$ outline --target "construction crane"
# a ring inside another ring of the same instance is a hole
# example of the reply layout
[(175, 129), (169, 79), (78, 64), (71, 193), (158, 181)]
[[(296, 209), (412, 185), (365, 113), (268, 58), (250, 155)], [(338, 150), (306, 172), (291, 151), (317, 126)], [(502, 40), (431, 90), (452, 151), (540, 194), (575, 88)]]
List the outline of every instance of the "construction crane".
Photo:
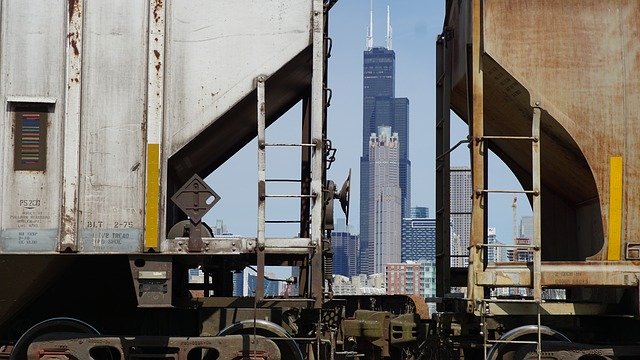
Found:
[(517, 226), (517, 197), (515, 194), (513, 198), (512, 209), (512, 236), (513, 242), (515, 245), (516, 239), (518, 237)]

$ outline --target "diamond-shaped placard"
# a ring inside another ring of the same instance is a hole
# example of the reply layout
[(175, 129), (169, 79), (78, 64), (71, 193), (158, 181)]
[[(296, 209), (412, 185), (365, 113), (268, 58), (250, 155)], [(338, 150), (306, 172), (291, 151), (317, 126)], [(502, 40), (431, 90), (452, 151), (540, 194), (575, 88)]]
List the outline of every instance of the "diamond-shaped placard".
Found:
[(196, 174), (173, 195), (171, 199), (194, 223), (199, 223), (202, 217), (222, 198), (212, 189)]

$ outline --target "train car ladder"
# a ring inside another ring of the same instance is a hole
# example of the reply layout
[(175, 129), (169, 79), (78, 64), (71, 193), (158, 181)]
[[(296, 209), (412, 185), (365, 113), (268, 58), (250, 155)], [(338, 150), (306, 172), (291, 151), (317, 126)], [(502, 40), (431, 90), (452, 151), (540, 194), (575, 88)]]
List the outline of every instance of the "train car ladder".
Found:
[[(540, 127), (541, 109), (538, 103), (533, 107), (532, 130), (532, 136), (484, 136), (476, 137), (476, 141), (484, 143), (485, 152), (487, 148), (486, 140), (497, 140), (530, 141), (532, 144), (532, 190), (513, 190), (477, 189), (475, 196), (480, 197), (487, 196), (491, 193), (508, 193), (512, 194), (521, 193), (532, 195), (533, 213), (533, 237), (531, 245), (512, 245), (516, 248), (530, 248), (533, 254), (533, 272), (532, 281), (533, 297), (536, 302), (542, 301), (541, 272), (541, 202), (540, 155)], [(486, 250), (491, 247), (503, 246), (505, 245), (487, 244), (486, 243), (477, 245)]]
[[(476, 189), (475, 194), (477, 198), (485, 197), (492, 193), (508, 193), (512, 194), (521, 193), (532, 195), (533, 211), (533, 234), (532, 245), (519, 245), (489, 244), (485, 242), (476, 245), (476, 253), (483, 252), (483, 259), (486, 259), (486, 252), (489, 248), (504, 247), (523, 248), (530, 249), (533, 255), (532, 264), (533, 268), (531, 287), (533, 291), (533, 300), (527, 299), (491, 299), (483, 298), (480, 302), (481, 321), (483, 330), (485, 359), (487, 359), (487, 349), (493, 345), (502, 343), (523, 344), (535, 344), (539, 360), (541, 356), (541, 340), (540, 305), (542, 301), (541, 270), (541, 193), (540, 164), (540, 132), (541, 110), (539, 103), (534, 103), (532, 121), (532, 136), (489, 136), (483, 135), (474, 138), (483, 148), (485, 152), (488, 147), (487, 140), (531, 141), (532, 147), (532, 190), (510, 190)], [(511, 340), (488, 340), (486, 317), (488, 314), (489, 304), (499, 302), (532, 303), (537, 304), (537, 341)]]
[[(302, 223), (303, 219), (294, 220), (290, 219), (266, 219), (266, 203), (268, 198), (301, 199), (309, 199), (314, 202), (314, 206), (318, 206), (316, 197), (321, 195), (313, 190), (306, 194), (299, 193), (295, 194), (267, 194), (267, 183), (276, 182), (301, 183), (303, 179), (279, 179), (266, 177), (266, 148), (271, 147), (286, 147), (309, 148), (313, 152), (313, 161), (322, 161), (322, 144), (316, 144), (314, 140), (307, 143), (266, 143), (266, 116), (265, 87), (266, 79), (263, 75), (257, 79), (258, 116), (257, 120), (258, 150), (258, 210), (257, 253), (257, 274), (255, 294), (256, 301), (264, 300), (264, 283), (265, 251), (267, 247), (266, 224)], [(299, 245), (292, 245), (288, 248), (302, 247), (312, 250), (317, 247), (309, 236), (302, 238), (291, 238)], [(311, 171), (311, 183), (322, 181), (316, 177), (322, 176), (322, 171)], [(312, 222), (320, 223), (312, 214)], [(320, 137), (314, 136), (312, 128), (311, 139), (316, 139)]]

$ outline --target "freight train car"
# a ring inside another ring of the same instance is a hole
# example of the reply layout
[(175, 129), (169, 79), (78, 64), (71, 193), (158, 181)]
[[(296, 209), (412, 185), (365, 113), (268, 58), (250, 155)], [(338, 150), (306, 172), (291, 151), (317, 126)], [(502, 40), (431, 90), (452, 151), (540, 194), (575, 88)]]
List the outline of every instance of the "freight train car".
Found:
[[(496, 359), (638, 359), (639, 327), (640, 230), (638, 192), (640, 113), (640, 4), (636, 1), (542, 1), (463, 0), (447, 2), (443, 32), (438, 38), (437, 167), (438, 197), (438, 296), (443, 297), (442, 309), (457, 314), (447, 318), (457, 324), (456, 339), (467, 355)], [(473, 185), (469, 195), (473, 198), (468, 268), (450, 268), (449, 229), (450, 213), (449, 190), (450, 109), (469, 124), (469, 137), (457, 144), (469, 143)], [(487, 243), (487, 210), (493, 196), (517, 192), (526, 193), (532, 206), (534, 233), (531, 244), (496, 245)], [(493, 152), (512, 170), (524, 190), (492, 188), (488, 184), (488, 152)], [(528, 261), (502, 263), (488, 262), (488, 251), (497, 246), (507, 246), (530, 254)], [(528, 296), (498, 297), (492, 290), (500, 288), (529, 288)], [(463, 300), (449, 299), (447, 294), (452, 287), (467, 287)], [(565, 299), (549, 299), (547, 289), (565, 289)]]
[[(327, 66), (331, 48), (327, 16), (335, 1), (312, 0), (144, 1), (57, 0), (13, 1), (0, 2), (0, 98), (3, 104), (0, 131), (0, 358), (19, 360), (51, 359), (100, 360), (157, 359), (257, 359), (414, 358), (419, 330), (428, 315), (423, 299), (402, 297), (333, 298), (331, 288), (332, 259), (330, 231), (333, 227), (334, 199), (348, 213), (349, 178), (341, 187), (325, 177), (335, 152), (327, 135), (326, 111), (331, 93), (327, 86)], [(224, 194), (219, 194), (202, 180), (257, 136), (258, 160), (256, 179), (258, 215), (255, 237), (214, 236), (202, 218)], [(299, 135), (286, 143), (268, 140), (265, 128), (300, 101)], [(271, 265), (298, 267), (298, 276), (277, 280), (300, 290), (277, 297), (267, 296), (265, 267)], [(267, 172), (272, 148), (284, 148), (299, 167), (296, 179), (280, 179)], [(234, 296), (233, 276), (247, 267), (256, 269), (255, 288), (248, 296)], [(300, 213), (278, 220), (268, 213), (267, 201), (295, 201)], [(295, 237), (287, 238), (268, 236), (271, 223), (296, 223)], [(279, 193), (273, 183), (289, 183), (290, 193)]]

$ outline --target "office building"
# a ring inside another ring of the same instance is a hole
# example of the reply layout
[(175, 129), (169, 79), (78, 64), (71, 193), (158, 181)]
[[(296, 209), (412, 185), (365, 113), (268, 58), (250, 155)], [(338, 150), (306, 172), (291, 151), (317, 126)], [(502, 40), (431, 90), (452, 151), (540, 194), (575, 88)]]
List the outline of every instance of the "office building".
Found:
[(403, 218), (402, 223), (401, 250), (401, 262), (405, 262), (410, 260), (415, 261), (424, 260), (435, 261), (435, 228), (436, 226), (435, 219), (421, 218), (412, 218)]
[(401, 254), (401, 190), (399, 186), (399, 141), (397, 133), (391, 133), (391, 127), (384, 126), (379, 128), (377, 134), (372, 134), (370, 138), (369, 155), (369, 187), (371, 194), (370, 205), (368, 211), (370, 223), (367, 236), (369, 240), (369, 245), (361, 268), (366, 274), (385, 273), (385, 264), (400, 262)]
[[(370, 138), (372, 134), (376, 133), (379, 127), (390, 127), (392, 132), (396, 134), (399, 141), (398, 155), (401, 217), (407, 217), (410, 210), (410, 193), (411, 163), (409, 159), (409, 125), (408, 121), (409, 109), (409, 99), (395, 97), (395, 53), (392, 49), (391, 25), (387, 23), (387, 36), (386, 47), (374, 47), (373, 36), (373, 16), (371, 16), (363, 65), (363, 116), (362, 139), (362, 155), (360, 163), (360, 250), (364, 258), (369, 251), (373, 240), (369, 236), (372, 232), (372, 224), (371, 209), (374, 201), (370, 170), (371, 168), (369, 150)], [(372, 269), (364, 264), (361, 272), (369, 273)]]
[(428, 207), (411, 207), (410, 212), (410, 217), (413, 218), (429, 218), (429, 211)]
[(344, 219), (337, 219), (335, 229), (331, 233), (333, 260), (333, 274), (349, 277), (354, 276), (358, 274), (359, 244), (359, 239), (358, 235), (351, 234), (350, 230), (346, 225)]

